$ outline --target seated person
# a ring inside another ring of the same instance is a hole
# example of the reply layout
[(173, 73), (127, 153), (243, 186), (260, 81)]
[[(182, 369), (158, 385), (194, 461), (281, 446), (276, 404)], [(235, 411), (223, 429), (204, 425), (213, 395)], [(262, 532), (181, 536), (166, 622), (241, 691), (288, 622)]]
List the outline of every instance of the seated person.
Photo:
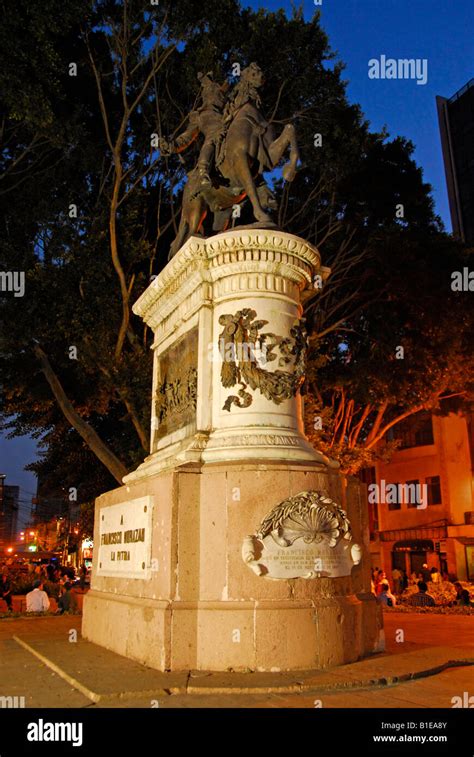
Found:
[(71, 591), (71, 584), (68, 582), (66, 582), (63, 587), (63, 591), (61, 595), (58, 600), (58, 606), (60, 614), (70, 612), (74, 612), (77, 608), (77, 601), (75, 595)]
[(382, 584), (381, 592), (376, 599), (377, 602), (382, 605), (391, 607), (395, 606), (396, 602), (395, 597), (391, 594), (389, 586), (386, 582)]
[(43, 582), (39, 580), (36, 580), (33, 585), (33, 590), (26, 595), (26, 604), (27, 612), (45, 612), (49, 609), (50, 603), (48, 596), (43, 589)]
[(418, 592), (412, 595), (407, 599), (407, 603), (416, 606), (436, 606), (435, 600), (432, 596), (427, 593), (428, 589), (427, 584), (423, 581), (419, 581), (417, 585), (418, 587)]

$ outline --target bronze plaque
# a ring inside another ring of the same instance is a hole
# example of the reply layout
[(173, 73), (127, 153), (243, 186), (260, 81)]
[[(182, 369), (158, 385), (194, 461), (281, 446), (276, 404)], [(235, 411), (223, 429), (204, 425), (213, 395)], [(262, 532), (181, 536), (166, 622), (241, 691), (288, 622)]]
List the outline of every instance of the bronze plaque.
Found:
[(194, 328), (189, 331), (159, 357), (159, 381), (154, 399), (156, 423), (158, 427), (155, 439), (159, 439), (183, 427), (195, 419), (197, 396), (197, 367), (198, 329)]

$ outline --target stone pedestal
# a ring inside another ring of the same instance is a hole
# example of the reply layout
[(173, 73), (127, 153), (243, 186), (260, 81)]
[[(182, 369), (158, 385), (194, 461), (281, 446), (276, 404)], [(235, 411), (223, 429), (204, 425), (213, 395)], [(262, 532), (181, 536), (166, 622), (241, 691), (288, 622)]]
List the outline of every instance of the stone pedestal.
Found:
[[(378, 613), (370, 588), (370, 566), (365, 502), (357, 482), (346, 483), (335, 466), (309, 444), (303, 432), (300, 389), (304, 373), (305, 336), (301, 301), (327, 275), (316, 249), (297, 237), (274, 230), (233, 230), (206, 240), (191, 237), (133, 307), (155, 333), (151, 453), (141, 466), (123, 480), (125, 485), (97, 499), (92, 588), (84, 605), (83, 634), (88, 639), (161, 670), (284, 670), (327, 667), (353, 661), (376, 650), (379, 633)], [(351, 565), (349, 545), (359, 544), (363, 557), (341, 575), (316, 560), (310, 577), (276, 578), (259, 562), (261, 550), (275, 549), (281, 565), (303, 559), (298, 545), (314, 543), (345, 554), (340, 565)], [(318, 492), (339, 505), (298, 505), (296, 520), (276, 521), (267, 533), (262, 525), (276, 506), (302, 492)], [(340, 528), (315, 524), (327, 507), (340, 515)], [(248, 543), (254, 545), (255, 555), (246, 553)]]

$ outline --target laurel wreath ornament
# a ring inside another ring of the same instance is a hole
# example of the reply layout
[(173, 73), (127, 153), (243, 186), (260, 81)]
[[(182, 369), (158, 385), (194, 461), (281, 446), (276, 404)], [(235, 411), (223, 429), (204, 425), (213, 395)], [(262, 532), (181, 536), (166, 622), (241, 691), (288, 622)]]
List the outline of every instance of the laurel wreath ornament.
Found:
[[(245, 308), (233, 314), (220, 315), (219, 322), (224, 328), (219, 337), (219, 350), (222, 358), (221, 383), (226, 389), (240, 384), (241, 388), (236, 395), (229, 395), (222, 408), (230, 412), (232, 406), (243, 408), (252, 405), (253, 397), (247, 389), (258, 390), (268, 399), (278, 405), (296, 395), (304, 382), (305, 362), (307, 347), (307, 335), (303, 320), (297, 320), (290, 330), (290, 337), (285, 337), (259, 331), (269, 322), (265, 320), (256, 320), (257, 314), (254, 309)], [(279, 366), (291, 366), (291, 371), (277, 370), (272, 372), (260, 366), (257, 357), (257, 352), (265, 350), (267, 362), (275, 361), (278, 356), (275, 349), (280, 353)]]

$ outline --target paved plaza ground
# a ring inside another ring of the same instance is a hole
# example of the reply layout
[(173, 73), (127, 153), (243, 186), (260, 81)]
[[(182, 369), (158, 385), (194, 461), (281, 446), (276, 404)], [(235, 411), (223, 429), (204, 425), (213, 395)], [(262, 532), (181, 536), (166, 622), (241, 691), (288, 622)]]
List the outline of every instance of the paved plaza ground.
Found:
[(160, 673), (81, 639), (81, 616), (7, 619), (0, 622), (0, 696), (25, 697), (25, 707), (82, 707), (241, 708), (312, 708), (316, 707), (337, 708), (451, 708), (453, 697), (474, 692), (474, 616), (385, 613), (386, 652), (356, 663), (325, 671), (307, 671), (289, 674), (269, 673), (208, 673), (202, 672)]

